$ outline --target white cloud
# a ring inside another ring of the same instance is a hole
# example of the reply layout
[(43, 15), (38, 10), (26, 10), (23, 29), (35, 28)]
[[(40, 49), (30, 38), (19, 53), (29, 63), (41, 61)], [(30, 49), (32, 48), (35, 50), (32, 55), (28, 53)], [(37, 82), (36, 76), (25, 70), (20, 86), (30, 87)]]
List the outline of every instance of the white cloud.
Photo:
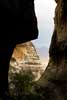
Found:
[(41, 15), (39, 16), (45, 15), (45, 13), (49, 15), (49, 11), (51, 13), (50, 16), (53, 16), (54, 15), (54, 11), (53, 11), (56, 5), (57, 4), (53, 1), (55, 0), (35, 0), (35, 5), (37, 16)]
[(39, 44), (39, 46), (44, 45), (42, 44), (47, 45), (48, 48), (49, 45), (51, 40), (52, 32), (53, 34), (54, 22), (53, 23), (54, 12), (56, 4), (54, 1), (55, 0), (35, 0), (35, 9), (38, 22), (39, 34), (39, 36), (38, 40), (35, 40), (35, 45)]

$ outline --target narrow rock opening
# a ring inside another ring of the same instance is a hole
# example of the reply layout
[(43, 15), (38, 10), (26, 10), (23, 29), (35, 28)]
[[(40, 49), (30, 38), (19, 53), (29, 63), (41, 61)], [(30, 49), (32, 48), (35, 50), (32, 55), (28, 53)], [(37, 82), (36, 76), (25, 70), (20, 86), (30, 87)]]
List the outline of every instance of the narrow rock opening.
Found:
[[(54, 17), (55, 6), (56, 6), (56, 3), (54, 2), (54, 0), (50, 0), (50, 1), (44, 1), (44, 0), (35, 0), (35, 12), (36, 12), (37, 20), (38, 21), (38, 28), (39, 28), (39, 36), (37, 40), (34, 40), (34, 41), (30, 41), (26, 43), (20, 44), (16, 46), (16, 48), (14, 49), (13, 55), (12, 55), (11, 61), (10, 61), (10, 70), (9, 70), (9, 82), (10, 82), (10, 88), (12, 90), (12, 92), (18, 93), (16, 91), (14, 91), (15, 89), (14, 88), (15, 88), (15, 85), (17, 85), (18, 86), (19, 83), (23, 83), (18, 79), (21, 78), (21, 80), (23, 80), (22, 77), (25, 72), (25, 75), (27, 75), (27, 74), (31, 76), (31, 75), (33, 75), (33, 77), (32, 80), (35, 80), (35, 81), (39, 80), (42, 74), (43, 74), (45, 69), (46, 69), (49, 60), (49, 46), (51, 41), (52, 34), (54, 29), (54, 22), (53, 22), (54, 20), (53, 20), (53, 17)], [(15, 82), (15, 85), (14, 85), (14, 83), (12, 83), (12, 80)], [(18, 81), (19, 83), (16, 84), (16, 81)], [(20, 84), (20, 85), (24, 85), (24, 84)], [(19, 89), (21, 88), (19, 85)], [(16, 81), (14, 79), (16, 79)], [(26, 82), (26, 80), (24, 80)], [(23, 86), (22, 88), (24, 88)], [(32, 71), (32, 74), (31, 74)], [(19, 73), (21, 73), (19, 74)], [(26, 74), (26, 73), (28, 73)], [(15, 77), (13, 78), (13, 77)], [(11, 76), (12, 75), (12, 76)], [(20, 76), (19, 75), (20, 75)], [(25, 77), (25, 76), (24, 76)], [(28, 78), (29, 78), (29, 77)], [(17, 79), (16, 78), (17, 78)], [(26, 83), (27, 84), (27, 83)], [(14, 94), (15, 95), (15, 94)]]

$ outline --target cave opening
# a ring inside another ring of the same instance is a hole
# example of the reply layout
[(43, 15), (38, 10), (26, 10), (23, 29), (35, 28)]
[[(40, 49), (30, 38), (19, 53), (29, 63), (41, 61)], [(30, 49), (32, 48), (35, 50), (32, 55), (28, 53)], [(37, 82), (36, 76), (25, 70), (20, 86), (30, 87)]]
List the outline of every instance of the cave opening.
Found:
[(48, 64), (49, 58), (49, 48), (51, 40), (52, 35), (54, 28), (54, 15), (56, 4), (54, 0), (47, 1), (39, 0), (35, 0), (34, 5), (35, 3), (35, 11), (38, 23), (38, 27), (39, 33), (38, 39), (34, 40), (33, 41), (18, 45), (16, 47), (13, 53), (10, 64), (13, 64), (10, 66), (13, 66), (17, 69), (15, 70), (14, 68), (14, 71), (20, 72), (18, 71), (21, 70), (21, 68), (24, 70), (34, 70), (33, 73), (36, 78), (34, 79), (38, 80), (46, 68)]

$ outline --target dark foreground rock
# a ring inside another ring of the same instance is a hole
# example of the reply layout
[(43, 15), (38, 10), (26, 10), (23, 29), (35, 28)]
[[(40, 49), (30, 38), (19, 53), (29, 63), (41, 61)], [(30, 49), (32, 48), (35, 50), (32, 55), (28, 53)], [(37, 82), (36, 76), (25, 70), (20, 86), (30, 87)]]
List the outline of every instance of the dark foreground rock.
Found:
[(48, 65), (44, 73), (40, 79), (35, 86), (34, 90), (38, 93), (42, 95), (45, 99), (46, 96), (46, 100), (67, 100), (67, 12), (66, 14), (67, 8), (67, 0), (55, 0), (57, 4), (55, 11), (55, 16), (54, 21), (55, 25), (53, 34), (50, 47), (49, 52), (49, 57), (50, 57)]

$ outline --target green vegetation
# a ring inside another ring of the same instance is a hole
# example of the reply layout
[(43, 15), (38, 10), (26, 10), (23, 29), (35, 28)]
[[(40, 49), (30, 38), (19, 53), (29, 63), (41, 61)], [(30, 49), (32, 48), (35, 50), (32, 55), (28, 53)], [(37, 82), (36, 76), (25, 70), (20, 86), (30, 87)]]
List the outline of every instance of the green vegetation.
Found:
[(26, 71), (23, 71), (22, 73), (22, 69), (19, 73), (15, 72), (17, 73), (12, 73), (10, 70), (9, 79), (9, 85), (11, 97), (15, 98), (13, 99), (16, 100), (42, 100), (40, 95), (36, 94), (37, 93), (32, 92), (32, 88), (35, 83), (33, 80), (34, 80), (34, 77), (31, 71), (30, 70)]

